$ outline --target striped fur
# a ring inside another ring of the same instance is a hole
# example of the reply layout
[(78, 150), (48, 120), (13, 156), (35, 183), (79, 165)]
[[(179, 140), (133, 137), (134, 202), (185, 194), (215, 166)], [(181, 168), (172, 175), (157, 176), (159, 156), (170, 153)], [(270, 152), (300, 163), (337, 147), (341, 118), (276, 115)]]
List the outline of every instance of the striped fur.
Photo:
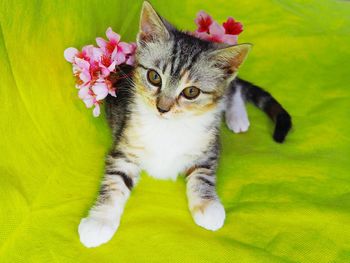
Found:
[[(249, 82), (239, 78), (237, 78), (230, 83), (228, 98), (228, 106), (226, 109), (226, 118), (230, 120), (230, 110), (233, 111), (236, 109), (231, 108), (230, 102), (233, 101), (235, 94), (239, 93), (241, 97), (243, 102), (251, 102), (256, 106), (264, 111), (276, 124), (273, 136), (273, 139), (277, 142), (282, 143), (292, 126), (291, 116), (289, 114), (277, 101), (271, 94), (259, 87)], [(241, 109), (244, 116), (245, 109)], [(229, 127), (233, 125), (227, 123)], [(233, 126), (231, 129), (234, 130)]]
[[(228, 46), (201, 40), (175, 29), (155, 12), (149, 3), (145, 2), (142, 9), (135, 68), (124, 66), (120, 68), (121, 78), (116, 78), (117, 97), (108, 97), (106, 101), (107, 118), (114, 137), (114, 144), (106, 159), (105, 175), (102, 182), (99, 195), (87, 218), (82, 219), (79, 228), (80, 241), (87, 247), (94, 247), (109, 241), (118, 227), (125, 203), (137, 182), (140, 170), (146, 170), (151, 176), (161, 179), (176, 179), (179, 173), (184, 173), (187, 183), (187, 193), (189, 209), (196, 224), (213, 231), (222, 227), (225, 219), (225, 211), (216, 192), (216, 171), (220, 152), (219, 137), (219, 129), (223, 111), (226, 111), (227, 122), (241, 132), (248, 121), (244, 106), (245, 101), (251, 101), (267, 112), (276, 122), (275, 140), (280, 141), (285, 136), (287, 128), (285, 111), (269, 94), (240, 79), (235, 79), (238, 68), (246, 56), (250, 45)], [(201, 90), (200, 95), (192, 100), (186, 99), (182, 92), (185, 88), (194, 86)], [(150, 70), (155, 71), (161, 79), (161, 85), (153, 85), (147, 76)], [(242, 121), (240, 112), (245, 113), (246, 122)]]

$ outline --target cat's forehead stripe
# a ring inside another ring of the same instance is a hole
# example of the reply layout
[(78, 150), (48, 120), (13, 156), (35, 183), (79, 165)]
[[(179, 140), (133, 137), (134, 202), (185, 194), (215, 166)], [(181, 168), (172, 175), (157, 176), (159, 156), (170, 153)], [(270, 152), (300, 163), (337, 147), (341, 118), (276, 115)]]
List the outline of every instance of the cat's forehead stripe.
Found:
[(171, 68), (170, 73), (172, 76), (182, 78), (181, 73), (184, 69), (190, 71), (197, 61), (201, 54), (207, 50), (200, 46), (195, 43), (189, 43), (179, 36), (174, 36), (172, 46), (171, 53)]
[(170, 74), (173, 75), (174, 75), (174, 71), (176, 67), (177, 62), (179, 57), (178, 46), (179, 48), (179, 42), (174, 40), (173, 45), (171, 56), (171, 65)]
[(169, 65), (165, 62), (164, 62), (162, 70), (163, 75), (164, 75), (166, 70), (168, 66)]

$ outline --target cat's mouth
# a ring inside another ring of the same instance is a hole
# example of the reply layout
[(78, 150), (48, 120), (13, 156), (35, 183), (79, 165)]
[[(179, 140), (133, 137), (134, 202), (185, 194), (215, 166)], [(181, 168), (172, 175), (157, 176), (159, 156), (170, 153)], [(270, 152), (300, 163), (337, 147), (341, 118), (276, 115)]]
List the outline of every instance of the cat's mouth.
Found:
[(157, 112), (157, 116), (161, 119), (171, 119), (171, 113), (163, 113)]

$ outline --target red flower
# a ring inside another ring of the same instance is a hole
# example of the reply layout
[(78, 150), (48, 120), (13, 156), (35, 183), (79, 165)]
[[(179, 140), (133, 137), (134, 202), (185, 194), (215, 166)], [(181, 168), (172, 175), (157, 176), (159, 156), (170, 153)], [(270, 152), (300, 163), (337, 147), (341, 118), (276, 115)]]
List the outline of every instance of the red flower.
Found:
[(209, 28), (212, 23), (213, 23), (213, 19), (206, 13), (203, 11), (201, 11), (197, 13), (197, 18), (196, 16), (195, 23), (196, 23), (198, 27), (197, 32), (199, 33), (204, 32), (209, 33)]
[(232, 35), (236, 35), (240, 34), (243, 30), (243, 27), (241, 23), (240, 22), (236, 22), (232, 17), (229, 17), (226, 22), (223, 23), (223, 27), (225, 28), (225, 33), (228, 34)]

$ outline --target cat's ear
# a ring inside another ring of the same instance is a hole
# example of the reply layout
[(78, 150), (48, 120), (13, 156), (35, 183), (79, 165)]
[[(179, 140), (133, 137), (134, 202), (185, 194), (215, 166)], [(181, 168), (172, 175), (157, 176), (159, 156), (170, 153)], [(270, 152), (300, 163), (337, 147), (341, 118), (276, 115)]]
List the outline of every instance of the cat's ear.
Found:
[(150, 42), (159, 39), (168, 39), (170, 35), (167, 27), (171, 25), (160, 17), (157, 13), (153, 8), (149, 2), (145, 1), (143, 3), (140, 19), (140, 27), (137, 39), (139, 43), (146, 42)]
[(227, 73), (232, 74), (236, 73), (238, 69), (242, 64), (246, 58), (252, 46), (251, 44), (241, 44), (237, 45), (221, 48), (213, 52), (213, 55), (215, 59), (215, 63), (220, 67), (228, 71), (227, 72)]

